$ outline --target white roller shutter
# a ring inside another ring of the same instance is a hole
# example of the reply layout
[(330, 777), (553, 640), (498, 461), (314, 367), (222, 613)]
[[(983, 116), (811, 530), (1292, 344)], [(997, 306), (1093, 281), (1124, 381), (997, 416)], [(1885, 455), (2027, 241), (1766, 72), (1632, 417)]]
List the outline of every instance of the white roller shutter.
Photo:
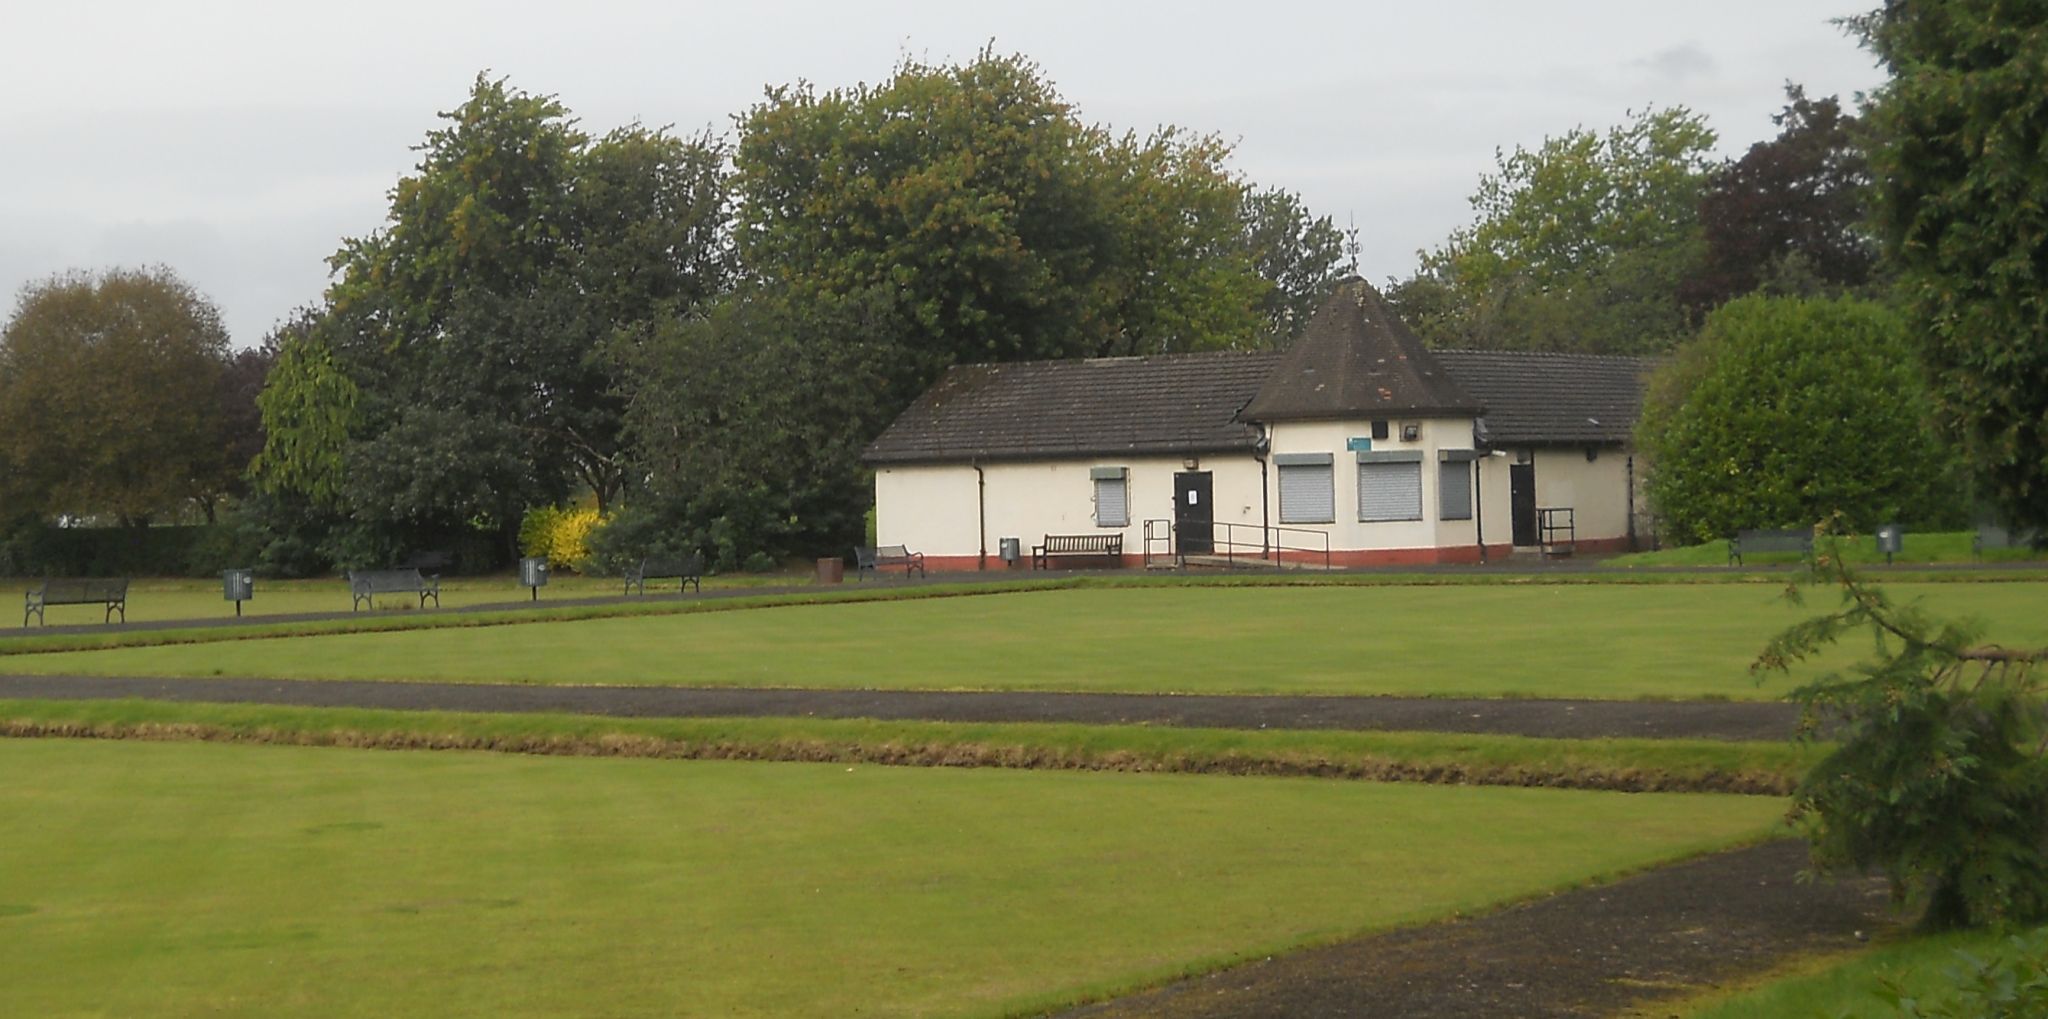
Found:
[(1094, 479), (1096, 519), (1097, 526), (1110, 527), (1123, 527), (1129, 524), (1127, 480), (1120, 474), (1112, 478), (1098, 477)]
[(1332, 463), (1279, 464), (1280, 518), (1281, 523), (1328, 523), (1334, 521), (1334, 488)]
[(1408, 521), (1422, 519), (1421, 463), (1410, 462), (1362, 462), (1358, 464), (1360, 521)]

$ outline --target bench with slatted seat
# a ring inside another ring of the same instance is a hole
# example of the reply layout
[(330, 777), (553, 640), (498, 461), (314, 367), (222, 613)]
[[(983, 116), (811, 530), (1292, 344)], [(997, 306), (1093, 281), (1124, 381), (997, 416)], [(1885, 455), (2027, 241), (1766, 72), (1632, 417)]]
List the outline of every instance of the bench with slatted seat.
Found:
[(1728, 564), (1738, 566), (1743, 565), (1743, 555), (1750, 553), (1779, 552), (1796, 552), (1806, 555), (1811, 554), (1813, 547), (1813, 534), (1811, 530), (1786, 529), (1751, 529), (1740, 531), (1728, 540)]
[(862, 580), (864, 575), (886, 569), (903, 568), (907, 579), (913, 572), (921, 576), (926, 575), (923, 553), (909, 551), (906, 546), (900, 545), (869, 547), (855, 547), (856, 568), (856, 580)]
[(647, 557), (623, 570), (625, 594), (645, 594), (648, 579), (678, 579), (678, 593), (692, 585), (701, 594), (701, 575), (703, 571), (703, 555), (694, 553), (683, 557)]
[(1978, 524), (1972, 540), (1972, 553), (1974, 558), (1981, 559), (1985, 549), (2021, 549), (2035, 547), (2034, 533), (2024, 530), (2017, 530), (1994, 524)]
[(1058, 558), (1114, 558), (1120, 561), (1123, 536), (1121, 532), (1102, 534), (1060, 535), (1046, 534), (1041, 543), (1032, 547), (1033, 569), (1051, 569), (1051, 560)]
[(125, 602), (129, 581), (125, 578), (46, 578), (41, 584), (26, 591), (23, 627), (27, 627), (31, 615), (47, 625), (43, 610), (50, 605), (74, 605), (99, 604), (105, 607), (103, 623), (110, 622), (112, 614), (117, 611), (125, 618)]
[(414, 568), (350, 571), (347, 574), (352, 597), (352, 612), (367, 604), (374, 608), (374, 596), (382, 594), (408, 594), (417, 596), (419, 608), (423, 610), (427, 600), (431, 597), (439, 609), (440, 576), (429, 576)]

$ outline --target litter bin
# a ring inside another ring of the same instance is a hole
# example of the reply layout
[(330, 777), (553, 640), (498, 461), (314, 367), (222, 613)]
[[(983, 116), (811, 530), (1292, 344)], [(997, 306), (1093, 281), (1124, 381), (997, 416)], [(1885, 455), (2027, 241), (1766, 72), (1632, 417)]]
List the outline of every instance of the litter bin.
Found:
[(999, 541), (999, 558), (1004, 562), (1013, 566), (1021, 560), (1021, 539), (1017, 537), (1001, 537)]
[(254, 574), (253, 569), (231, 569), (223, 571), (222, 575), (224, 599), (234, 602), (237, 617), (242, 616), (242, 603), (253, 598), (253, 588)]
[(843, 580), (844, 560), (837, 556), (831, 557), (819, 558), (816, 563), (816, 581), (820, 584), (840, 584)]
[(519, 581), (521, 586), (531, 589), (532, 600), (537, 601), (539, 589), (547, 584), (549, 575), (548, 561), (546, 557), (525, 557), (519, 561)]
[(1876, 535), (1877, 550), (1885, 554), (1888, 565), (1892, 563), (1893, 555), (1903, 551), (1903, 526), (1896, 524), (1887, 524), (1878, 528)]

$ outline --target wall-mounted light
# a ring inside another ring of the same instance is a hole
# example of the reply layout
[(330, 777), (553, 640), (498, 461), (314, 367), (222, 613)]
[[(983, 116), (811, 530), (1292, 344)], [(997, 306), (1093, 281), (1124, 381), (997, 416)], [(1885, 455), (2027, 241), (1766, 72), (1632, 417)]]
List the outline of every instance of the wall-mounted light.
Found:
[(1198, 469), (1200, 465), (1200, 461), (1198, 457), (1189, 456), (1183, 460), (1183, 465), (1186, 470), (1191, 471)]
[(1418, 441), (1420, 434), (1420, 427), (1419, 423), (1403, 423), (1401, 431), (1401, 435), (1402, 441), (1409, 442)]

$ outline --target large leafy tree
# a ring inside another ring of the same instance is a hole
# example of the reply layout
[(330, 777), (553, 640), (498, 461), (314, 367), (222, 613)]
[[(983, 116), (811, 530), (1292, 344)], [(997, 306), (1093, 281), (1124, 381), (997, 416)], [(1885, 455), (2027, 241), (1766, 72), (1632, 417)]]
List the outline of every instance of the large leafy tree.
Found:
[(106, 515), (130, 525), (193, 506), (208, 508), (242, 468), (231, 453), (222, 411), (229, 338), (214, 305), (166, 268), (61, 275), (26, 287), (16, 313), (0, 332), (0, 459), (11, 466), (5, 500), (11, 508), (49, 515)]
[(1800, 86), (1787, 85), (1787, 106), (1773, 120), (1782, 129), (1777, 137), (1753, 144), (1744, 155), (1713, 171), (1699, 203), (1705, 247), (1702, 266), (1685, 287), (1687, 301), (1703, 311), (1774, 282), (1791, 278), (1804, 279), (1823, 289), (1853, 290), (1869, 283), (1876, 269), (1877, 245), (1863, 224), (1870, 180), (1856, 117), (1844, 112), (1837, 97), (1810, 99)]
[(665, 319), (641, 335), (620, 338), (620, 357), (628, 365), (626, 417), (636, 468), (632, 507), (608, 529), (600, 544), (621, 556), (687, 547), (711, 550), (724, 566), (739, 565), (756, 556), (850, 546), (860, 539), (869, 485), (858, 455), (868, 439), (883, 427), (894, 410), (877, 395), (905, 370), (895, 347), (903, 325), (896, 295), (880, 287), (845, 295), (795, 289), (785, 284), (746, 285), (698, 315)]
[(1850, 297), (1830, 300), (1753, 296), (1727, 303), (1709, 316), (1702, 331), (1653, 381), (1637, 439), (1649, 458), (1648, 494), (1667, 530), (1681, 541), (1703, 541), (1745, 528), (1807, 527), (1836, 516), (1850, 527), (1868, 529), (1895, 519), (1911, 524), (1952, 524), (1961, 510), (1960, 488), (1946, 448), (1933, 430), (1926, 386), (1912, 357), (1905, 322), (1884, 306)]
[(442, 534), (482, 527), (509, 541), (524, 507), (558, 501), (580, 484), (607, 504), (623, 487), (622, 412), (615, 368), (605, 352), (613, 335), (683, 311), (728, 287), (733, 274), (723, 145), (708, 137), (686, 139), (634, 126), (594, 139), (579, 130), (560, 101), (479, 76), (468, 99), (421, 146), (419, 167), (392, 190), (389, 223), (376, 234), (348, 241), (332, 260), (336, 276), (325, 306), (284, 345), (264, 405), (270, 443), (258, 465), (271, 490), (413, 534)]
[(1314, 310), (1334, 288), (1338, 281), (1356, 273), (1356, 230), (1339, 229), (1328, 216), (1316, 217), (1298, 196), (1279, 187), (1245, 191), (1242, 212), (1246, 244), (1258, 273), (1272, 285), (1259, 307), (1266, 335), (1274, 345), (1283, 345), (1298, 337)]
[(1500, 154), (1496, 171), (1483, 177), (1471, 201), (1476, 220), (1423, 257), (1417, 277), (1394, 288), (1396, 306), (1424, 338), (1436, 346), (1629, 353), (1669, 349), (1691, 330), (1679, 289), (1699, 264), (1703, 245), (1697, 208), (1715, 135), (1702, 117), (1682, 107), (1644, 110), (1605, 134), (1577, 128), (1537, 147)]
[(1249, 343), (1257, 331), (1254, 306), (1267, 289), (1241, 243), (1243, 183), (1223, 167), (1229, 148), (1213, 138), (1166, 130), (1148, 137), (1120, 136), (1083, 124), (1035, 64), (986, 52), (967, 64), (937, 67), (908, 61), (882, 84), (822, 92), (808, 85), (776, 88), (741, 118), (736, 157), (740, 253), (749, 271), (772, 283), (843, 296), (883, 287), (896, 293), (905, 330), (898, 346), (920, 384), (950, 363), (1196, 349)]
[(2048, 7), (1998, 0), (1960, 0), (1940, 5), (1889, 0), (1857, 24), (1865, 41), (1893, 72), (1868, 108), (1879, 227), (1906, 296), (1942, 418), (1958, 436), (1987, 493), (2011, 523), (2048, 527), (2048, 303), (2042, 292), (2048, 276), (2048, 63)]

